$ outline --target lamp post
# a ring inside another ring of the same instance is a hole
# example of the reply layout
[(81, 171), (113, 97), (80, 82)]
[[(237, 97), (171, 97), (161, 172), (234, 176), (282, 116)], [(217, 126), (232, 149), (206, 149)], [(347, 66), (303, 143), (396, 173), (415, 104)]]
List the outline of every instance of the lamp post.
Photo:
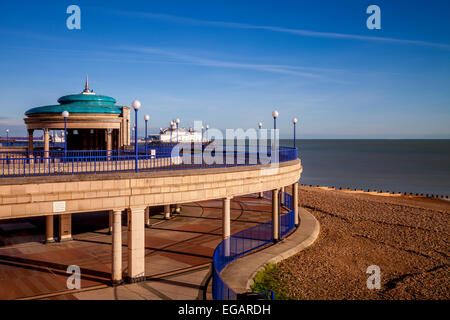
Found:
[(276, 149), (276, 120), (279, 115), (278, 111), (276, 110), (275, 109), (272, 113), (272, 116), (274, 120), (274, 139), (273, 146), (274, 144), (274, 149)]
[(172, 143), (173, 139), (173, 133), (174, 121), (171, 121), (170, 124), (170, 134), (171, 132), (170, 137), (170, 143)]
[(141, 105), (140, 101), (136, 100), (133, 100), (132, 105), (132, 106), (135, 111), (135, 172), (138, 172), (138, 125), (137, 127), (138, 120), (138, 116), (137, 118), (139, 107), (140, 109)]
[(208, 133), (209, 125), (206, 125), (205, 129), (206, 127), (206, 133), (205, 131), (206, 137), (206, 142), (208, 142)]
[(65, 110), (65, 111), (62, 112), (62, 115), (64, 119), (64, 155), (66, 161), (67, 153), (67, 119), (69, 116), (69, 112)]
[(293, 127), (294, 131), (294, 139), (293, 146), (295, 149), (296, 145), (296, 124), (298, 120), (295, 116), (292, 120), (292, 121), (294, 128)]
[(147, 151), (148, 137), (147, 131), (148, 127), (148, 122), (150, 118), (149, 115), (145, 115), (144, 117), (145, 123), (145, 155), (147, 155)]
[(6, 131), (6, 144), (8, 147), (9, 143), (9, 129), (4, 130)]
[(175, 121), (176, 125), (177, 135), (177, 143), (179, 142), (179, 138), (178, 140), (179, 134), (179, 126), (180, 120), (178, 117)]
[(257, 145), (257, 151), (258, 157), (260, 152), (259, 148), (261, 136), (261, 129), (263, 124), (261, 123), (263, 122), (258, 122), (258, 127), (259, 131), (258, 129)]

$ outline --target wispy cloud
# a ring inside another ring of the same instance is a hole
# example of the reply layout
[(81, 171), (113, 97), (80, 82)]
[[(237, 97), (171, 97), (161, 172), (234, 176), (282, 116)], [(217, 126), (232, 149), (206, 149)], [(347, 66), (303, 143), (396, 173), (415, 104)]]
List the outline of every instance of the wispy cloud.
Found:
[(147, 47), (128, 47), (123, 49), (136, 52), (151, 54), (159, 56), (163, 56), (176, 61), (183, 61), (190, 64), (201, 66), (225, 68), (230, 68), (251, 70), (283, 74), (287, 74), (311, 78), (323, 78), (323, 76), (317, 73), (307, 72), (301, 71), (301, 67), (285, 65), (269, 64), (254, 64), (220, 60), (193, 56), (179, 53), (159, 48)]
[(273, 26), (255, 25), (242, 23), (218, 21), (203, 20), (183, 17), (163, 14), (158, 14), (146, 12), (114, 11), (110, 11), (114, 14), (132, 16), (150, 19), (155, 19), (169, 21), (176, 23), (198, 25), (206, 25), (219, 27), (243, 29), (250, 29), (263, 30), (275, 32), (286, 33), (302, 36), (311, 37), (357, 40), (404, 44), (439, 48), (443, 49), (450, 50), (450, 45), (440, 43), (417, 40), (402, 39), (386, 37), (368, 36), (363, 35), (329, 32), (315, 31), (303, 29), (296, 29)]

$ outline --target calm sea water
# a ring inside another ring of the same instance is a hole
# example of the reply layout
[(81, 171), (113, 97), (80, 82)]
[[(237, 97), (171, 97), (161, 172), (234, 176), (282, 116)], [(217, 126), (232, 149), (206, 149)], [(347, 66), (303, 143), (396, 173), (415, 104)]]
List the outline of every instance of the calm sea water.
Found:
[[(298, 148), (303, 167), (303, 172), (301, 178), (301, 183), (314, 185), (386, 190), (398, 192), (426, 193), (444, 195), (450, 195), (450, 140), (296, 140), (296, 147)], [(281, 140), (280, 145), (285, 146), (293, 146), (293, 140)]]
[[(301, 183), (310, 185), (331, 186), (347, 188), (370, 189), (378, 189), (399, 192), (450, 195), (450, 140), (321, 140), (317, 139), (307, 140), (298, 139), (296, 143), (303, 166), (303, 172), (301, 178)], [(293, 139), (289, 140), (280, 140), (280, 146), (293, 146)]]

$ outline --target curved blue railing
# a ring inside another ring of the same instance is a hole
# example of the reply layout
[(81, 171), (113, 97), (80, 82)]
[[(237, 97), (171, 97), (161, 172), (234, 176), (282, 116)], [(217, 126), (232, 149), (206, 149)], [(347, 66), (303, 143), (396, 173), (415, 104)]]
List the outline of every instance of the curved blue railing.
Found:
[[(229, 150), (225, 148), (210, 152), (200, 145), (199, 151), (187, 144), (187, 146), (158, 146), (154, 147), (149, 146), (145, 149), (139, 149), (137, 153), (133, 150), (106, 150), (84, 151), (63, 150), (53, 151), (0, 151), (0, 177), (33, 176), (78, 174), (126, 171), (149, 171), (214, 168), (250, 165), (256, 165), (289, 161), (297, 159), (298, 155), (296, 148), (280, 147), (277, 151), (278, 157), (271, 157), (273, 153), (272, 149), (267, 149), (262, 152), (255, 152), (249, 148)], [(177, 150), (177, 156), (173, 156), (172, 150)]]
[[(214, 300), (237, 300), (237, 293), (230, 288), (221, 277), (220, 274), (227, 265), (238, 258), (257, 250), (274, 242), (273, 241), (272, 221), (264, 223), (239, 232), (233, 235), (228, 239), (221, 242), (216, 248), (213, 255), (213, 278), (212, 291)], [(283, 205), (289, 209), (289, 212), (281, 216), (280, 229), (282, 238), (284, 237), (295, 228), (295, 214), (292, 203), (292, 195), (284, 193)]]

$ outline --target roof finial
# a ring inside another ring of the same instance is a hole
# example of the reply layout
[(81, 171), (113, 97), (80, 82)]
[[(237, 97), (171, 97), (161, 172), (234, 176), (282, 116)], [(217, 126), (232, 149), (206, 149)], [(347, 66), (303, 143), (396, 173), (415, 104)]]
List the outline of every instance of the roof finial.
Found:
[(88, 75), (86, 75), (85, 88), (82, 93), (85, 94), (93, 94), (93, 90), (89, 89)]

